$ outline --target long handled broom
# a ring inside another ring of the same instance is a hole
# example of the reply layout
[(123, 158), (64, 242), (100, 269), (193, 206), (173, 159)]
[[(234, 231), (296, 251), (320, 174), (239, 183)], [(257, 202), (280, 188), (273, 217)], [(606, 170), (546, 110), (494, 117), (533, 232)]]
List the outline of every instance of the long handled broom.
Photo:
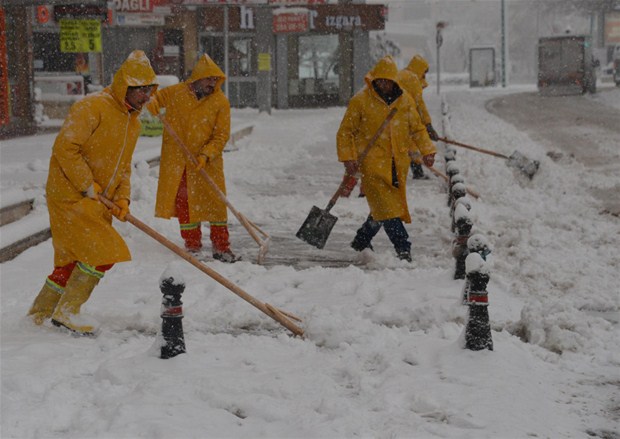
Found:
[[(303, 337), (304, 331), (290, 320), (301, 322), (299, 318), (274, 306), (264, 303), (247, 293), (238, 286), (198, 260), (190, 254), (160, 234), (155, 230), (132, 215), (127, 213), (126, 220), (133, 225), (188, 262), (234, 293), (289, 330), (295, 335)], [(114, 203), (101, 195), (97, 197), (107, 208), (112, 209), (116, 207)]]
[[(234, 208), (224, 193), (219, 188), (204, 168), (199, 171), (201, 175), (244, 227), (259, 246), (259, 250), (257, 258), (257, 263), (261, 265), (268, 250), (271, 237), (246, 217)], [(168, 122), (162, 115), (157, 115), (166, 129), (170, 134), (181, 149), (186, 158), (197, 168), (198, 162), (196, 158)], [(262, 234), (262, 239), (258, 234)]]

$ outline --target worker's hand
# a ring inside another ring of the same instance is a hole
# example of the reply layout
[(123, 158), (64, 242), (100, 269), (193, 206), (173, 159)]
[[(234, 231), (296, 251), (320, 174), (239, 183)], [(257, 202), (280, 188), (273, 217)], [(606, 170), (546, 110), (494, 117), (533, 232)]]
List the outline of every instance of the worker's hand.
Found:
[(344, 163), (345, 171), (345, 175), (350, 176), (354, 176), (357, 174), (359, 167), (357, 161), (353, 160), (349, 160), (351, 161), (345, 161)]
[(348, 198), (353, 190), (357, 183), (357, 179), (354, 177), (349, 175), (345, 175), (341, 184), (341, 191), (340, 196), (347, 198)]
[(86, 192), (86, 195), (90, 198), (98, 201), (98, 195), (102, 193), (102, 189), (100, 185), (98, 184), (99, 183), (93, 182)]
[(431, 140), (436, 141), (440, 140), (439, 139), (439, 135), (438, 134), (430, 123), (426, 125), (427, 132)]
[(126, 221), (126, 215), (129, 214), (129, 200), (125, 199), (119, 199), (114, 203), (114, 207), (111, 208), (111, 212), (118, 220), (122, 221)]
[(422, 158), (424, 165), (430, 168), (431, 167), (434, 165), (435, 157), (435, 153), (431, 153), (433, 154), (428, 154), (423, 156)]
[(206, 155), (202, 154), (201, 154), (197, 157), (197, 161), (198, 163), (196, 167), (196, 170), (199, 171), (202, 169), (204, 169), (208, 161), (208, 157)]

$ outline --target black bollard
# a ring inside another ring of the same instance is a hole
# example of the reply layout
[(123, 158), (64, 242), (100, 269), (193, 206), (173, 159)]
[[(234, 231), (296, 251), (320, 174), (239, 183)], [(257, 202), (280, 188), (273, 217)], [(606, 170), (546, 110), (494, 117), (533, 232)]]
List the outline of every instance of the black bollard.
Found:
[(175, 283), (174, 277), (168, 277), (160, 281), (160, 289), (163, 295), (161, 315), (162, 319), (162, 335), (165, 342), (161, 348), (161, 359), (167, 359), (186, 352), (182, 322), (183, 314), (181, 296), (185, 288), (185, 283)]
[(452, 253), (455, 260), (455, 266), (454, 279), (465, 279), (466, 275), (466, 259), (469, 253), (467, 246), (467, 242), (473, 225), (471, 218), (467, 215), (463, 215), (455, 220), (455, 224), (457, 235), (454, 239)]
[(451, 207), (454, 201), (453, 191), (453, 187), (457, 184), (459, 179), (457, 177), (457, 182), (453, 184), (453, 179), (460, 174), (460, 170), (458, 166), (455, 162), (447, 162), (446, 168), (446, 172), (449, 179), (448, 188), (448, 194), (447, 205)]
[(451, 231), (454, 233), (456, 230), (456, 221), (458, 217), (462, 216), (463, 212), (470, 212), (472, 207), (471, 200), (466, 196), (455, 199), (454, 204), (454, 211), (452, 212)]
[(467, 274), (468, 288), (466, 301), (469, 308), (469, 312), (468, 319), (465, 331), (465, 348), (471, 350), (482, 350), (484, 349), (493, 350), (493, 345), (489, 320), (488, 309), (488, 293), (486, 289), (490, 278), (484, 267), (484, 262), (481, 256), (477, 253), (471, 253), (468, 257), (468, 265), (475, 265), (475, 268), (468, 270)]
[[(473, 234), (467, 241), (467, 249), (469, 254), (474, 253), (478, 253), (485, 262), (487, 257), (491, 252), (490, 247), (486, 239), (483, 235), (479, 234)], [(470, 282), (467, 276), (463, 288), (462, 302), (464, 306), (468, 304), (468, 298), (471, 287), (470, 286)]]

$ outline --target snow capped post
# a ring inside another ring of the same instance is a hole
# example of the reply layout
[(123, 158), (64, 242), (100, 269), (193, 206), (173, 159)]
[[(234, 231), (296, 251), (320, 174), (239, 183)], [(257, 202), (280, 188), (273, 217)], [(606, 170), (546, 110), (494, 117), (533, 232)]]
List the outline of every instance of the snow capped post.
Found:
[(457, 233), (453, 241), (453, 249), (452, 253), (455, 259), (455, 268), (454, 279), (464, 279), (466, 274), (465, 263), (466, 257), (468, 256), (467, 241), (470, 235), (471, 230), (473, 226), (473, 222), (469, 215), (469, 212), (465, 204), (461, 203), (456, 204), (454, 211), (453, 218)]
[(469, 308), (468, 313), (468, 318), (465, 333), (465, 348), (471, 350), (482, 350), (484, 349), (493, 350), (493, 345), (489, 320), (488, 309), (488, 293), (486, 289), (490, 278), (489, 271), (485, 258), (490, 251), (485, 239), (479, 235), (475, 235), (470, 238), (471, 244), (468, 241), (468, 248), (478, 250), (470, 252), (465, 261), (467, 277), (466, 284), (464, 291), (465, 295), (464, 299)]
[(462, 183), (464, 180), (453, 182), (456, 177), (460, 174), (460, 170), (458, 166), (454, 161), (449, 161), (446, 166), (446, 173), (449, 179), (448, 190), (448, 200), (447, 202), (448, 206), (452, 206), (454, 201), (453, 192), (453, 187), (455, 184)]
[(167, 359), (186, 352), (182, 323), (183, 313), (181, 296), (185, 288), (185, 284), (181, 277), (177, 275), (173, 275), (165, 272), (160, 281), (160, 289), (163, 295), (161, 312), (162, 322), (162, 336), (164, 342), (161, 347), (161, 354), (160, 358)]
[(450, 145), (446, 145), (445, 148), (445, 152), (444, 157), (446, 164), (446, 171), (450, 162), (452, 162), (456, 160), (456, 156), (457, 152), (456, 148)]

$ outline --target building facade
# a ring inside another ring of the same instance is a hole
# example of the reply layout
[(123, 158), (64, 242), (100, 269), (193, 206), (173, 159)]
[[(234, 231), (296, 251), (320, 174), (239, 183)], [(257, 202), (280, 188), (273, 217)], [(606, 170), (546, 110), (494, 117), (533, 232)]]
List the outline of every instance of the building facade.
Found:
[[(0, 87), (0, 130), (16, 129), (27, 131), (33, 124), (35, 88), (43, 88), (45, 97), (50, 90), (61, 95), (78, 95), (97, 90), (110, 83), (114, 73), (132, 50), (139, 49), (145, 51), (158, 75), (172, 75), (182, 80), (188, 77), (196, 61), (205, 52), (228, 74), (225, 91), (233, 107), (254, 107), (266, 112), (274, 108), (290, 108), (345, 105), (356, 90), (363, 86), (363, 77), (371, 67), (369, 52), (369, 32), (385, 29), (385, 9), (383, 5), (347, 1), (307, 0), (158, 0), (69, 1), (51, 0), (48, 5), (33, 1), (24, 5), (23, 1), (7, 0), (16, 3), (0, 8), (0, 25), (3, 30), (0, 46), (6, 66), (0, 62), (0, 77), (6, 88)], [(17, 39), (31, 42), (25, 50), (10, 42)], [(73, 102), (70, 96), (61, 98), (67, 108)]]

